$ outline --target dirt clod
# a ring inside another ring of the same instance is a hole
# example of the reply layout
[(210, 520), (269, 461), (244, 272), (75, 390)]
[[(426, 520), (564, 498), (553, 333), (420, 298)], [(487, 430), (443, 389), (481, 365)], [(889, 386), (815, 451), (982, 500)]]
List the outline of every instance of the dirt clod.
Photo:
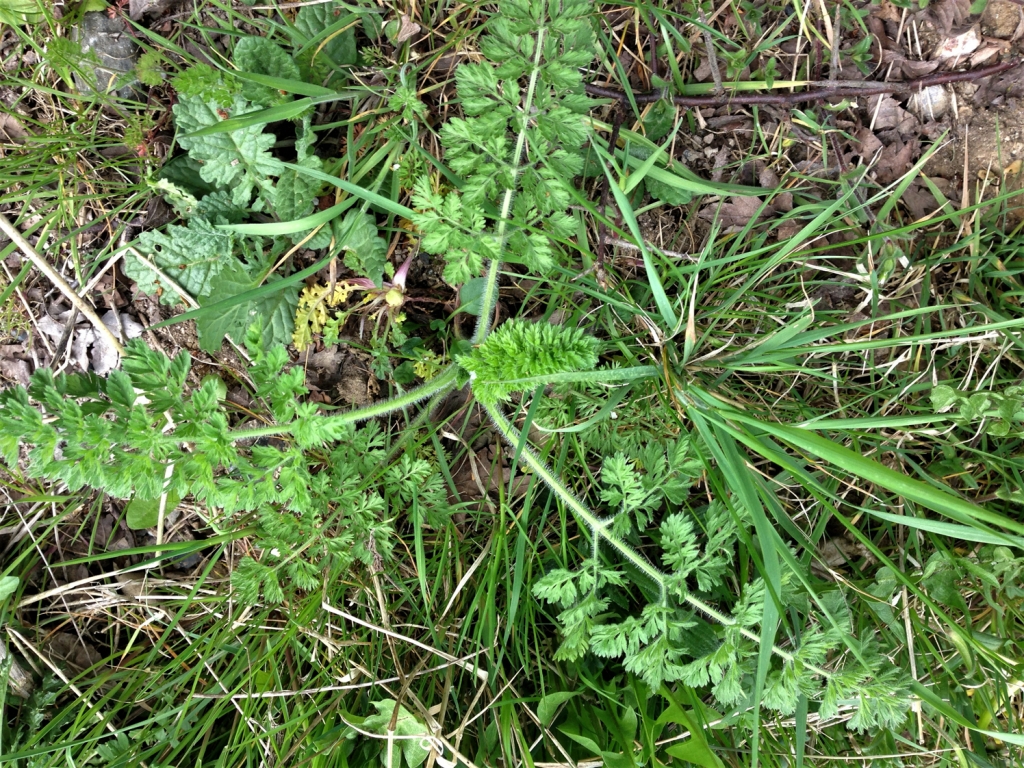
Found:
[(1009, 0), (990, 0), (981, 18), (982, 31), (989, 36), (1006, 40), (1017, 40), (1024, 31), (1024, 8)]

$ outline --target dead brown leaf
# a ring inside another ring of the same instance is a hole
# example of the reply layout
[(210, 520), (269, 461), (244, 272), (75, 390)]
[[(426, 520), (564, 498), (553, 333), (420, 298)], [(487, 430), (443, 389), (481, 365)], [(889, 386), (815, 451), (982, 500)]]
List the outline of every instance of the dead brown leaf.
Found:
[(918, 125), (917, 119), (910, 113), (901, 107), (897, 101), (888, 95), (880, 95), (868, 97), (868, 113), (872, 119), (872, 127), (876, 130), (896, 129), (901, 135), (909, 135), (916, 132)]
[(404, 42), (417, 34), (421, 31), (421, 26), (417, 23), (413, 22), (408, 14), (402, 14), (400, 18), (399, 28), (394, 41), (399, 44)]
[(786, 242), (797, 235), (802, 228), (800, 224), (793, 222), (787, 222), (779, 225), (775, 231), (775, 235), (778, 242)]
[(900, 63), (900, 69), (904, 78), (908, 80), (914, 80), (930, 74), (936, 70), (939, 65), (939, 61), (928, 61), (912, 60), (904, 58)]
[(853, 561), (862, 559), (869, 564), (874, 564), (877, 558), (861, 543), (845, 536), (825, 540), (819, 544), (816, 558), (812, 558), (811, 565), (812, 571), (824, 578), (835, 579), (834, 570), (842, 568)]
[(753, 219), (758, 217), (761, 207), (761, 198), (749, 196), (733, 196), (727, 202), (720, 205), (709, 205), (700, 211), (699, 216), (704, 219), (710, 221), (716, 220), (720, 222), (723, 228), (740, 227), (744, 226)]
[(929, 4), (924, 16), (931, 22), (938, 35), (942, 38), (947, 37), (953, 28), (963, 25), (970, 14), (971, 0), (936, 0)]
[(779, 185), (779, 179), (773, 168), (766, 166), (758, 172), (758, 183), (762, 188), (771, 189), (776, 189)]
[(916, 220), (920, 220), (933, 213), (941, 206), (932, 193), (915, 182), (911, 184), (901, 197), (902, 203)]
[(884, 21), (889, 21), (895, 23), (899, 23), (902, 16), (902, 10), (888, 0), (883, 0), (877, 7), (872, 10), (871, 15), (879, 18)]
[(955, 62), (959, 62), (977, 50), (982, 43), (979, 25), (975, 25), (960, 34), (948, 36), (941, 42), (934, 52), (931, 58), (943, 61), (951, 59)]
[(449, 494), (449, 503), (481, 501), (492, 492), (496, 494), (511, 477), (510, 470), (502, 465), (500, 455), (495, 462), (494, 447), (492, 443), (479, 451), (469, 451), (456, 465), (451, 477), (455, 487), (455, 494)]
[(783, 192), (770, 199), (770, 208), (773, 212), (782, 213), (792, 211), (794, 204), (793, 194), (790, 192)]
[(996, 57), (1010, 50), (1010, 43), (1005, 41), (994, 40), (990, 41), (985, 41), (983, 45), (970, 56), (969, 63), (971, 67), (979, 67), (988, 63)]
[(692, 75), (697, 82), (704, 82), (710, 79), (712, 74), (712, 70), (709, 62), (706, 57), (701, 57), (700, 63)]
[(14, 359), (7, 357), (0, 357), (0, 377), (7, 380), (13, 381), (27, 387), (30, 383), (30, 376), (31, 372), (26, 361), (21, 359)]
[(367, 361), (349, 348), (341, 346), (333, 346), (304, 358), (307, 385), (311, 390), (329, 393), (332, 401), (359, 406), (364, 405), (371, 400), (379, 388), (379, 384), (371, 372)]
[(93, 666), (101, 661), (103, 657), (91, 643), (83, 643), (76, 634), (69, 632), (60, 632), (48, 638), (44, 645), (44, 650), (58, 665), (79, 673)]
[(1024, 95), (1024, 67), (1017, 67), (1006, 72), (979, 80), (975, 84), (978, 88), (970, 99), (975, 106), (989, 108), (998, 98), (1019, 98)]
[(721, 181), (727, 164), (730, 158), (730, 152), (728, 146), (722, 145), (718, 149), (713, 162), (711, 179), (716, 183)]
[[(768, 199), (768, 208), (770, 212), (787, 212), (793, 209), (793, 195), (789, 192), (781, 192)], [(771, 167), (766, 166), (758, 172), (758, 182), (760, 186), (766, 189), (777, 190), (780, 188), (780, 181), (776, 173)]]
[(902, 56), (902, 49), (887, 33), (886, 26), (883, 20), (874, 15), (870, 15), (867, 20), (867, 25), (870, 32), (875, 38), (881, 52), (883, 65), (886, 61), (886, 55), (891, 54)]
[(862, 126), (855, 134), (858, 146), (857, 151), (862, 159), (870, 161), (879, 150), (883, 148), (883, 143), (878, 139), (874, 132), (870, 130), (867, 126)]
[(904, 174), (910, 167), (916, 154), (919, 142), (915, 140), (905, 141), (897, 140), (883, 149), (876, 165), (876, 181), (882, 185), (891, 183)]
[(0, 113), (0, 142), (16, 144), (22, 144), (30, 135), (25, 129), (19, 120), (14, 115), (7, 113)]

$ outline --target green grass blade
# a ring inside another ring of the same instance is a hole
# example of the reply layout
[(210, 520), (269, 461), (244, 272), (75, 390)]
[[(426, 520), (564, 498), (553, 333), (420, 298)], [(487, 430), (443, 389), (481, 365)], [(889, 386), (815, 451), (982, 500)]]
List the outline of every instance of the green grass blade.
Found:
[(992, 731), (979, 729), (976, 722), (966, 717), (952, 707), (932, 690), (919, 682), (915, 681), (911, 684), (913, 692), (926, 704), (961, 727), (981, 734), (989, 738), (1024, 747), (1024, 733), (1016, 733), (1001, 731)]
[(230, 132), (254, 126), (291, 119), (299, 116), (311, 107), (312, 99), (301, 99), (287, 103), (249, 113), (236, 117), (230, 117), (215, 124), (187, 134), (182, 135), (186, 138), (200, 137)]
[(293, 285), (301, 283), (307, 278), (315, 274), (330, 262), (331, 257), (327, 256), (305, 269), (271, 283), (266, 284), (215, 303), (164, 320), (149, 327), (155, 329), (223, 312), (228, 309), (243, 303), (270, 295)]
[(997, 533), (991, 533), (973, 526), (960, 525), (943, 521), (895, 514), (873, 510), (869, 513), (874, 517), (899, 525), (913, 529), (935, 533), (954, 540), (969, 541), (985, 544), (1004, 545), (1013, 545), (1024, 551), (1024, 537), (1010, 536)]
[(755, 428), (822, 460), (844, 469), (861, 478), (917, 503), (964, 525), (978, 529), (991, 536), (1001, 535), (982, 524), (995, 525), (1018, 534), (1024, 534), (1024, 525), (998, 513), (986, 509), (956, 496), (951, 492), (943, 492), (921, 481), (916, 480), (810, 431), (764, 421), (743, 413), (729, 413), (728, 418)]
[(407, 219), (415, 215), (413, 210), (399, 203), (360, 186), (323, 172), (289, 163), (281, 163), (281, 167), (293, 170), (299, 173), (328, 183), (340, 189), (381, 209)]
[(944, 139), (948, 133), (948, 129), (940, 135), (915, 163), (913, 167), (902, 177), (885, 200), (876, 215), (878, 222), (886, 222), (894, 207), (902, 198), (907, 189), (918, 176), (931, 157), (944, 146)]
[(609, 166), (610, 157), (598, 145), (594, 146), (605, 161), (604, 167), (608, 185), (614, 195), (617, 206), (623, 218), (641, 252), (649, 284), (664, 325), (664, 333), (671, 335), (679, 322), (666, 293), (643, 237), (632, 206), (617, 182), (612, 176)]
[[(356, 90), (344, 91), (337, 91), (321, 86), (303, 81), (296, 80), (255, 73), (237, 71), (232, 73), (235, 77), (269, 87), (279, 91), (310, 97), (326, 97), (330, 100), (346, 98), (354, 98), (358, 96), (365, 95), (365, 91)], [(312, 99), (309, 104), (323, 103)]]
[(712, 424), (708, 424), (699, 413), (693, 411), (690, 415), (724, 475), (726, 483), (753, 521), (760, 547), (761, 574), (767, 586), (764, 597), (758, 662), (752, 699), (754, 721), (750, 729), (753, 765), (759, 765), (760, 726), (760, 706), (761, 696), (771, 665), (776, 636), (780, 621), (780, 597), (782, 590), (782, 572), (777, 549), (781, 544), (778, 535), (767, 516), (750, 472), (732, 437)]

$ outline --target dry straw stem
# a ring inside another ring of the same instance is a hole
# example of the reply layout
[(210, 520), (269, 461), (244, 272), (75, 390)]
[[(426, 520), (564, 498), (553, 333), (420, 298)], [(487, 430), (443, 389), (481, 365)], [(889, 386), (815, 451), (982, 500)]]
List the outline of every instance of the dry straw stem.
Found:
[(92, 308), (71, 286), (34, 248), (21, 234), (19, 230), (2, 214), (0, 214), (0, 228), (31, 262), (60, 290), (116, 351), (120, 355), (124, 355), (124, 347), (117, 339)]
[[(9, 690), (16, 696), (23, 699), (29, 698), (36, 687), (30, 674), (26, 672), (17, 659), (11, 655), (8, 676)], [(0, 637), (0, 665), (10, 655), (7, 650), (6, 643)]]
[(333, 606), (323, 600), (321, 607), (327, 612), (338, 616), (352, 623), (359, 625), (397, 640), (408, 643), (427, 651), (444, 659), (450, 663), (459, 666), (476, 675), (481, 681), (486, 682), (489, 677), (489, 673), (477, 665), (466, 662), (450, 654), (407, 636), (365, 621)]

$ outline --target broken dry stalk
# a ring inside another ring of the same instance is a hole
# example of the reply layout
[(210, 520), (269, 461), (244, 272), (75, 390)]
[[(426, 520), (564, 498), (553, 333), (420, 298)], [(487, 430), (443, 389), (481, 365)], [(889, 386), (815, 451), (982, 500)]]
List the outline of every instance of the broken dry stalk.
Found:
[(20, 232), (4, 215), (0, 214), (0, 228), (33, 264), (50, 280), (89, 321), (119, 355), (123, 355), (124, 348), (111, 331), (103, 322), (93, 309), (72, 287), (34, 248), (21, 234)]

